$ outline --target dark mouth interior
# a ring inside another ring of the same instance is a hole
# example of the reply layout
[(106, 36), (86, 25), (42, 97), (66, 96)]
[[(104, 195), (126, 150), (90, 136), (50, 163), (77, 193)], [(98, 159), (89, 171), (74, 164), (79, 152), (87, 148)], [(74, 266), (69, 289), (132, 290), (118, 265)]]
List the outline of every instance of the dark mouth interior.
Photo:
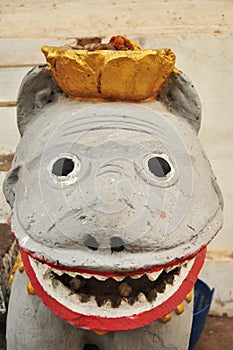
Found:
[(59, 281), (72, 292), (71, 294), (75, 293), (79, 295), (82, 303), (89, 302), (91, 296), (95, 297), (96, 302), (99, 307), (103, 306), (108, 301), (110, 301), (113, 308), (118, 308), (123, 300), (127, 301), (129, 305), (133, 305), (138, 299), (138, 294), (143, 292), (148, 302), (153, 302), (156, 298), (158, 293), (164, 293), (167, 284), (173, 285), (175, 275), (179, 275), (182, 268), (178, 267), (169, 272), (167, 272), (164, 269), (155, 281), (150, 281), (146, 274), (136, 280), (127, 275), (122, 281), (117, 281), (112, 278), (109, 278), (104, 281), (100, 281), (93, 276), (89, 279), (85, 278), (81, 275), (77, 275), (73, 277), (66, 273), (65, 273), (60, 276), (53, 271), (51, 272), (52, 274), (53, 281)]

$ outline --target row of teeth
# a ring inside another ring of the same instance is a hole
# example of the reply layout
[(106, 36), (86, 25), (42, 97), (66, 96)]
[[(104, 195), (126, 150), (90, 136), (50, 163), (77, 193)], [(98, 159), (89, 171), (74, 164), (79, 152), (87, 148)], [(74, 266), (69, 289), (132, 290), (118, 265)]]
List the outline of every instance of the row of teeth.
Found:
[[(38, 280), (43, 287), (45, 291), (61, 304), (66, 306), (76, 312), (86, 315), (93, 314), (102, 317), (122, 317), (131, 316), (138, 313), (144, 312), (161, 304), (173, 295), (174, 291), (178, 290), (182, 282), (186, 277), (193, 265), (195, 259), (187, 260), (181, 264), (165, 268), (155, 272), (129, 276), (126, 272), (124, 276), (111, 276), (107, 277), (94, 274), (82, 273), (74, 272), (52, 268), (45, 264), (42, 264), (31, 258), (30, 260), (32, 268), (34, 269)], [(112, 311), (114, 307), (114, 314)]]
[(57, 275), (55, 271), (47, 271), (47, 276), (51, 281), (53, 287), (57, 288), (59, 281), (66, 287), (71, 290), (71, 294), (76, 293), (79, 297), (81, 302), (84, 303), (95, 300), (99, 307), (110, 303), (112, 308), (118, 308), (124, 299), (129, 305), (133, 305), (137, 302), (143, 302), (147, 300), (151, 304), (157, 297), (157, 293), (164, 293), (167, 285), (173, 285), (175, 277), (180, 274), (180, 268), (177, 267), (166, 272), (163, 270), (157, 273), (157, 279), (152, 281), (148, 279), (148, 274), (144, 274), (138, 279), (132, 279), (129, 277), (124, 276), (124, 280), (119, 281), (112, 278), (107, 279), (104, 281), (97, 280), (92, 274), (88, 279), (81, 275), (72, 276), (68, 274), (64, 273)]
[[(93, 277), (101, 281), (105, 281), (109, 278), (111, 278), (118, 282), (119, 282), (123, 281), (126, 276), (114, 276), (108, 277), (100, 275), (94, 274), (90, 274), (86, 273), (78, 274), (77, 272), (73, 272), (65, 270), (60, 270), (53, 268), (52, 271), (54, 272), (59, 276), (63, 276), (61, 275), (66, 274), (72, 277), (76, 277), (80, 275), (81, 276), (86, 279), (89, 279)], [(160, 274), (164, 271), (168, 273), (175, 269), (179, 267), (180, 268), (186, 265), (186, 262), (182, 264), (165, 268), (155, 272), (139, 274), (135, 275), (130, 275), (131, 280), (132, 279), (139, 279), (143, 276), (146, 275), (149, 280), (152, 281), (156, 281)]]

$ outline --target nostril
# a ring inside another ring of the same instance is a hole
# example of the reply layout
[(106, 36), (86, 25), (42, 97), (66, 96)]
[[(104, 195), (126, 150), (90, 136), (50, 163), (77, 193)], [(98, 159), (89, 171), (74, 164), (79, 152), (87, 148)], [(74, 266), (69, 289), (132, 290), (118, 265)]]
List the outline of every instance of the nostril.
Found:
[(86, 344), (83, 349), (84, 350), (99, 350), (98, 346), (97, 346), (93, 344)]
[(98, 250), (99, 244), (95, 238), (93, 236), (89, 235), (86, 238), (85, 242), (84, 243), (85, 246), (92, 250)]
[(112, 237), (111, 240), (111, 252), (120, 252), (124, 250), (125, 248), (123, 240), (119, 237)]

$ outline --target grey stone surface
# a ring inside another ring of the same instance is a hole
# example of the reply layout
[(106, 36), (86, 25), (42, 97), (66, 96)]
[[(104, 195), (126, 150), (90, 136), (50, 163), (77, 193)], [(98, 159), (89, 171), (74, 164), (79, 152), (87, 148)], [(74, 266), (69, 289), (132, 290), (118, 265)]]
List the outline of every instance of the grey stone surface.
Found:
[(21, 135), (22, 135), (28, 123), (32, 121), (33, 115), (45, 105), (51, 102), (56, 100), (58, 96), (58, 91), (61, 93), (59, 88), (53, 79), (47, 65), (44, 66), (36, 67), (29, 71), (23, 80), (18, 95), (17, 101), (17, 105), (18, 127)]

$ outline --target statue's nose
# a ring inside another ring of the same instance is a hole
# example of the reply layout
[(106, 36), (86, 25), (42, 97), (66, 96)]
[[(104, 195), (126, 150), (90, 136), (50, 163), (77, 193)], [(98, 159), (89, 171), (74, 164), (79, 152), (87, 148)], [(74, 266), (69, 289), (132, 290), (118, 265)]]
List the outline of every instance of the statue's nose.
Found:
[[(114, 236), (110, 238), (109, 243), (109, 248), (110, 248), (112, 253), (115, 252), (122, 252), (125, 248), (125, 244), (121, 237), (115, 236)], [(93, 236), (92, 235), (88, 235), (85, 240), (84, 245), (90, 249), (95, 251), (99, 249), (100, 245), (100, 244), (97, 239)]]
[(92, 250), (97, 250), (101, 248), (105, 248), (110, 249), (112, 253), (117, 252), (122, 252), (125, 248), (125, 244), (124, 237), (122, 237), (121, 232), (122, 225), (127, 224), (129, 216), (128, 213), (129, 208), (128, 205), (133, 198), (133, 181), (129, 168), (125, 168), (123, 164), (114, 164), (109, 162), (100, 167), (92, 180), (91, 186), (88, 190), (88, 201), (89, 206), (96, 217), (96, 229), (95, 233), (91, 233), (86, 236), (84, 243), (85, 246)]

